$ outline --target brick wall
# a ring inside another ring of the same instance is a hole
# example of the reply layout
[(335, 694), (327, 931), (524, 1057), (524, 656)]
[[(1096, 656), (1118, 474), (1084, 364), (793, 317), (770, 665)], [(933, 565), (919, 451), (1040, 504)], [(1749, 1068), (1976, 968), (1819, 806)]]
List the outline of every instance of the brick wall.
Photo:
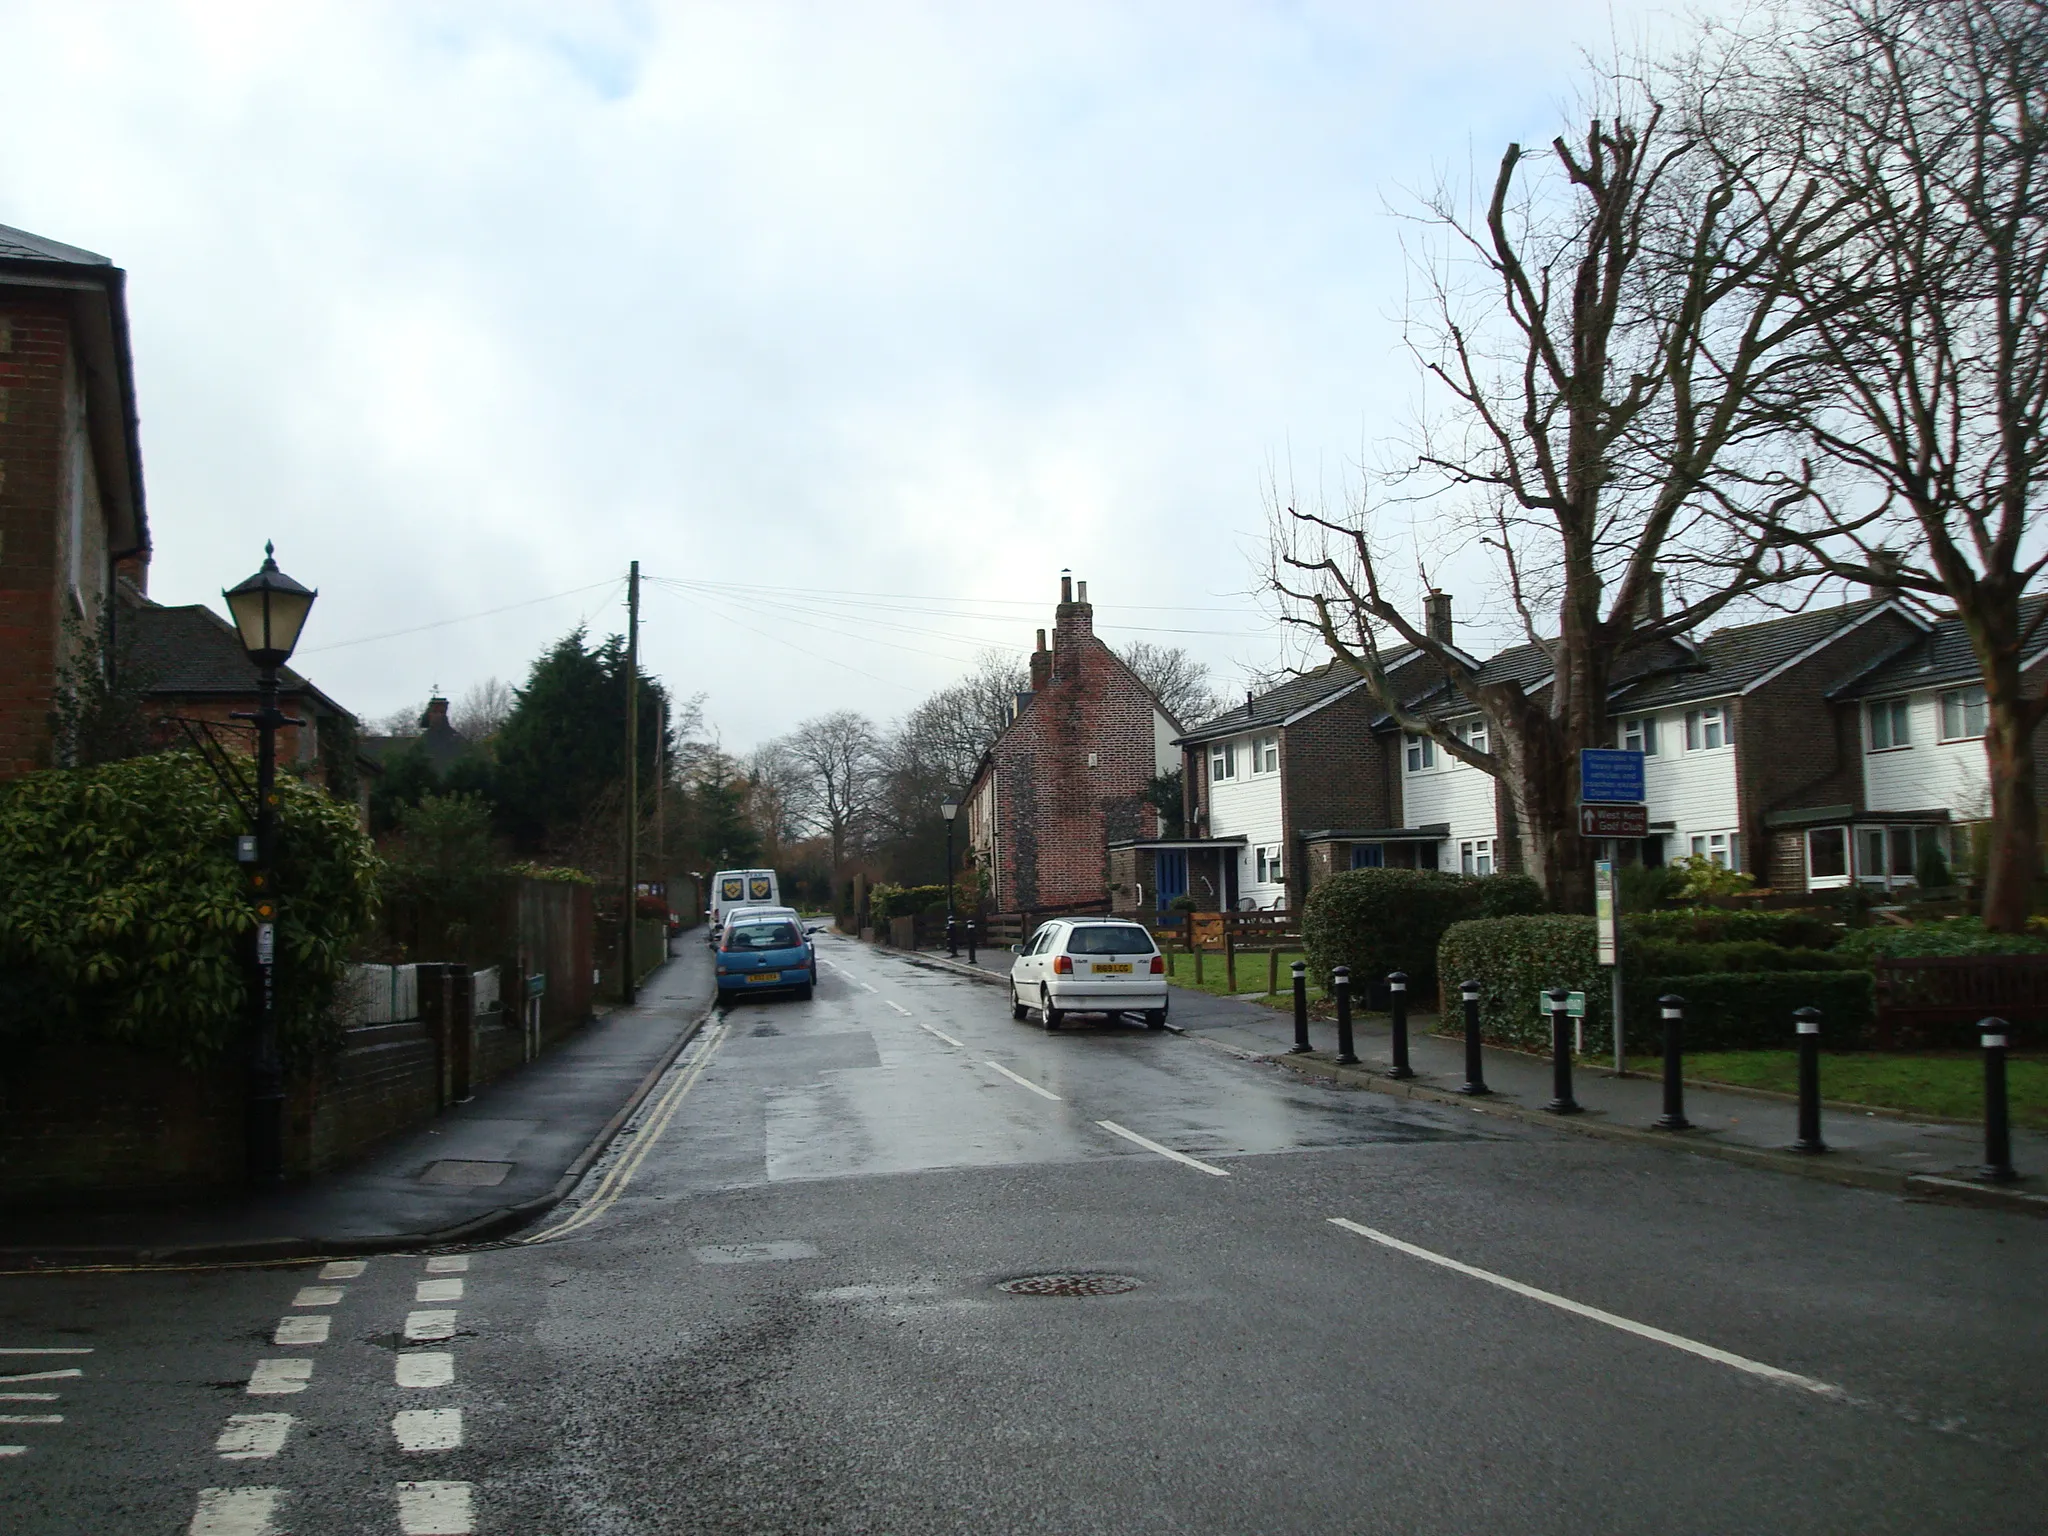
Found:
[(10, 299), (0, 302), (0, 656), (7, 658), (0, 670), (0, 780), (49, 765), (49, 717), (59, 657), (61, 616), (59, 578), (67, 562), (59, 538), (64, 485), (63, 434), (71, 347), (69, 321), (63, 309), (53, 304)]

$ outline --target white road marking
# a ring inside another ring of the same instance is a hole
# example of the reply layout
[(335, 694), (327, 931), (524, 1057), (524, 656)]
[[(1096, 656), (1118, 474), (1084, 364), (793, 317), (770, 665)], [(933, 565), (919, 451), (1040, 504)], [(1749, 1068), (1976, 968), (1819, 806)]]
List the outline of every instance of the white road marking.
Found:
[(404, 1536), (468, 1536), (474, 1529), (472, 1506), (472, 1485), (466, 1482), (402, 1482), (397, 1486), (400, 1526)]
[(1194, 1158), (1152, 1140), (1114, 1122), (1104, 1120), (1096, 1122), (1101, 1127), (1148, 1150), (1206, 1173), (1217, 1176), (1229, 1176), (1229, 1171)]
[(0, 1445), (0, 1457), (12, 1457), (26, 1454), (28, 1447), (20, 1445)]
[(1029, 1090), (1049, 1100), (1062, 1101), (1060, 1096), (1032, 1082), (997, 1062), (991, 1060), (986, 1063), (1005, 1076)]
[(738, 1244), (697, 1246), (691, 1250), (694, 1258), (702, 1264), (741, 1264), (806, 1260), (818, 1257), (818, 1250), (814, 1244), (799, 1239)]
[(457, 1408), (403, 1410), (394, 1415), (391, 1428), (401, 1450), (409, 1453), (434, 1452), (461, 1448), (463, 1437), (462, 1409)]
[(1331, 1223), (1382, 1245), (1421, 1260), (1494, 1285), (1514, 1293), (1761, 1378), (1846, 1402), (1849, 1395), (1841, 1388), (1599, 1309), (1448, 1257), (1343, 1218), (1329, 1218)]
[(283, 1447), (295, 1418), (287, 1413), (234, 1414), (228, 1420), (216, 1442), (216, 1451), (221, 1458), (233, 1460), (266, 1459), (275, 1457)]
[(885, 1003), (904, 1017), (911, 1017), (910, 1010), (903, 1007), (892, 999), (884, 999)]
[(415, 1301), (420, 1302), (444, 1302), (461, 1300), (463, 1296), (464, 1282), (461, 1278), (439, 1278), (421, 1281), (416, 1284)]
[(0, 1414), (0, 1424), (56, 1424), (64, 1422), (63, 1414)]
[(83, 1377), (82, 1369), (75, 1367), (62, 1368), (30, 1372), (0, 1375), (0, 1383), (13, 1383), (51, 1380)]
[(870, 984), (857, 978), (852, 978), (858, 986), (872, 994), (878, 994), (878, 989)]
[(301, 1358), (258, 1360), (245, 1391), (252, 1395), (290, 1395), (305, 1391), (313, 1372), (313, 1360)]
[(963, 1043), (951, 1036), (922, 1021), (917, 1021), (920, 1027), (948, 1044), (960, 1049), (966, 1049)]
[(449, 1385), (454, 1381), (454, 1363), (452, 1354), (435, 1351), (412, 1351), (397, 1355), (395, 1370), (396, 1385), (402, 1388), (429, 1389)]
[(273, 1337), (273, 1343), (280, 1346), (303, 1345), (317, 1345), (327, 1342), (331, 1319), (323, 1315), (289, 1316), (280, 1320)]
[(351, 1279), (364, 1275), (367, 1265), (365, 1260), (335, 1260), (324, 1264), (317, 1277), (324, 1280)]
[(197, 1510), (189, 1528), (189, 1536), (267, 1536), (274, 1531), (273, 1517), (284, 1490), (272, 1487), (247, 1487), (243, 1488), (207, 1488), (200, 1491)]
[(467, 1272), (470, 1264), (470, 1256), (466, 1255), (444, 1255), (428, 1257), (425, 1262), (425, 1272), (429, 1274), (458, 1274)]
[(10, 1347), (0, 1349), (0, 1355), (15, 1356), (55, 1356), (92, 1354), (94, 1350), (89, 1347)]
[(23, 1402), (34, 1401), (38, 1402), (59, 1400), (61, 1394), (54, 1392), (0, 1392), (0, 1401), (8, 1401)]
[(414, 1342), (434, 1342), (453, 1338), (457, 1313), (453, 1310), (417, 1310), (408, 1314), (404, 1327), (405, 1339)]
[(346, 1294), (344, 1286), (309, 1286), (300, 1288), (292, 1303), (294, 1307), (306, 1308), (332, 1306), (340, 1303)]

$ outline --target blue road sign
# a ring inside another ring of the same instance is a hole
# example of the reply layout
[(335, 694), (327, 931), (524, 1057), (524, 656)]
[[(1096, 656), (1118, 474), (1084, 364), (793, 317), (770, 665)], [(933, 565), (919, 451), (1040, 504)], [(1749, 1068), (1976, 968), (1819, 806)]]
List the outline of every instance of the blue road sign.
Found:
[(1645, 754), (1639, 751), (1606, 749), (1581, 749), (1581, 801), (1592, 803), (1640, 803), (1646, 801), (1644, 769)]

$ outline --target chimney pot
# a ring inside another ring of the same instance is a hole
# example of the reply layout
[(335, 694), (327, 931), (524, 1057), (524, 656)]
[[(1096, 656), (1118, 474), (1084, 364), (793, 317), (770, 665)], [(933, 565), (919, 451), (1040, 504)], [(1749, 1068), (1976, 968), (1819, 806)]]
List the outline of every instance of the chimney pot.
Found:
[(1432, 588), (1426, 595), (1424, 607), (1425, 617), (1424, 633), (1430, 638), (1446, 645), (1452, 644), (1454, 631), (1452, 612), (1452, 600), (1448, 593)]
[(1088, 586), (1087, 581), (1083, 580), (1078, 583), (1078, 602), (1085, 604), (1088, 602)]
[(1061, 604), (1071, 603), (1073, 599), (1072, 584), (1072, 579), (1069, 571), (1063, 570), (1061, 577)]

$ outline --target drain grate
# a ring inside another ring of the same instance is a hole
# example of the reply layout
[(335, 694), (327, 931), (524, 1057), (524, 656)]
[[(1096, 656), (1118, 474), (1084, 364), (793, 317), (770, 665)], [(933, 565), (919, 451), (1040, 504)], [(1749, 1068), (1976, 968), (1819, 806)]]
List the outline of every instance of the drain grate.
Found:
[(1013, 1295), (1068, 1297), (1091, 1297), (1122, 1294), (1139, 1288), (1144, 1282), (1132, 1277), (1112, 1274), (1085, 1274), (1064, 1273), (1027, 1276), (999, 1283), (997, 1289)]

